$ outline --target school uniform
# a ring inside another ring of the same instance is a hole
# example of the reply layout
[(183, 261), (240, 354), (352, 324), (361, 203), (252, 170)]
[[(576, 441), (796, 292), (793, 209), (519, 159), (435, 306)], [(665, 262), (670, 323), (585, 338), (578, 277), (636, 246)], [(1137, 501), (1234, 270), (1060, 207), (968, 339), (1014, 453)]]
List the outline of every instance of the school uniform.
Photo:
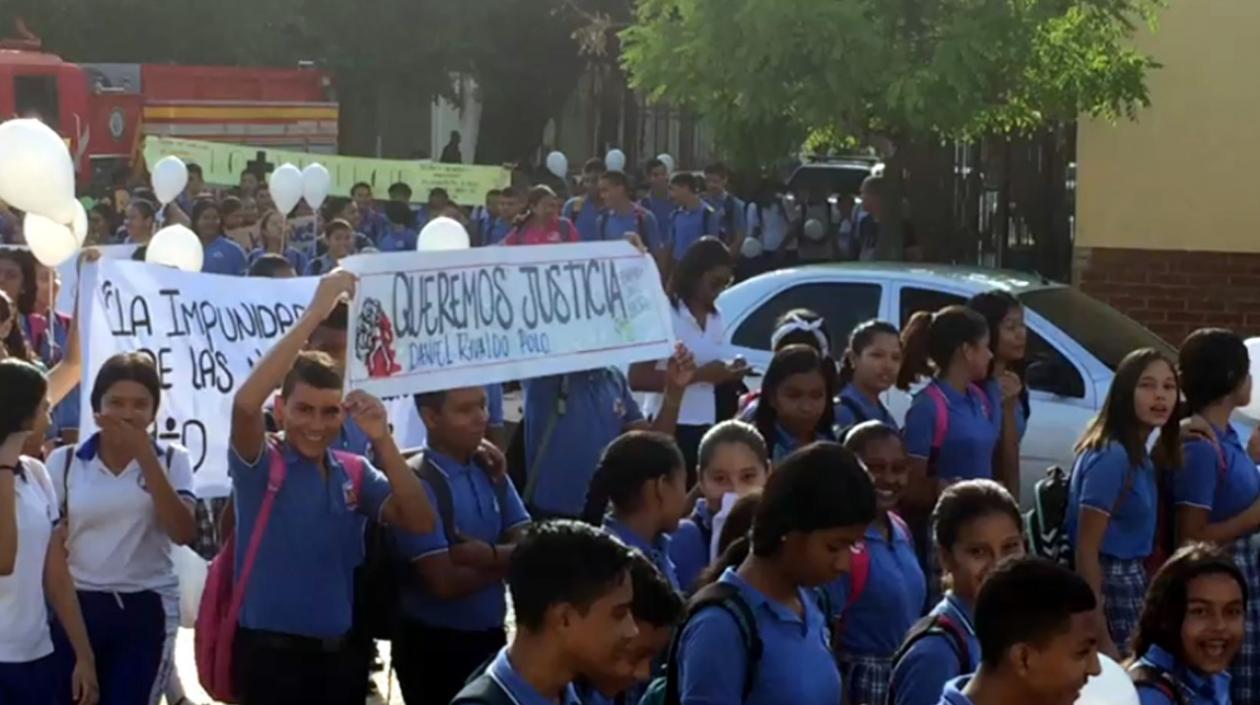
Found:
[(611, 515), (606, 515), (603, 521), (603, 529), (620, 540), (629, 547), (636, 549), (645, 555), (670, 583), (674, 590), (680, 590), (679, 580), (676, 567), (670, 555), (670, 536), (663, 533), (654, 537), (649, 541), (644, 539), (632, 530), (625, 524)]
[(258, 248), (253, 250), (249, 256), (248, 263), (251, 268), (258, 259), (267, 254), (281, 254), (290, 264), (298, 275), (301, 276), (306, 272), (308, 265), (308, 257), (296, 248), (292, 247), (286, 247), (283, 253), (271, 253), (264, 248)]
[[(805, 445), (798, 440), (796, 436), (790, 433), (780, 424), (776, 423), (774, 432), (768, 440), (771, 460), (776, 464), (780, 462), (789, 455)], [(832, 441), (836, 440), (834, 433), (815, 433), (814, 438), (809, 442)]]
[(864, 538), (864, 549), (870, 558), (865, 587), (853, 602), (853, 574), (846, 574), (826, 586), (830, 603), (840, 621), (835, 648), (846, 685), (848, 703), (884, 703), (892, 668), (892, 659), (910, 629), (922, 614), (926, 591), (925, 579), (919, 563), (913, 540), (907, 529), (896, 520), (889, 518), (893, 530), (891, 540), (875, 527), (867, 527)]
[[(983, 383), (982, 387), (987, 392), (1000, 432), (1004, 411), (1004, 396), (999, 381), (991, 377)], [(1015, 421), (1017, 437), (1022, 441), (1026, 432), (1029, 416), (1029, 410), (1022, 401), (1017, 399), (1015, 409)]]
[[(443, 600), (430, 593), (413, 572), (405, 578), (400, 591), (400, 618), (393, 640), (393, 660), (405, 701), (410, 705), (425, 704), (446, 705), (459, 692), (470, 675), (505, 644), (504, 620), (506, 615), (505, 586), (501, 580), (459, 599)], [(500, 504), (495, 487), (487, 473), (473, 461), (465, 463), (429, 448), (422, 452), (429, 471), (442, 474), (450, 493), (453, 525), (467, 538), (496, 545), (506, 533), (531, 521), (520, 498), (510, 481), (502, 492), (506, 503)], [(415, 534), (394, 529), (393, 533), (401, 558), (409, 563), (447, 552), (460, 540), (447, 535), (441, 524), (427, 534)], [(422, 480), (432, 506), (439, 507), (438, 496), (430, 480)]]
[(497, 218), (492, 221), (488, 220), (484, 222), (482, 244), (485, 245), (491, 245), (496, 244), (502, 241), (512, 229), (512, 223), (501, 218)]
[(846, 429), (867, 421), (879, 421), (895, 430), (899, 430), (899, 425), (893, 416), (878, 399), (873, 401), (865, 394), (858, 389), (856, 385), (849, 383), (841, 392), (835, 404), (836, 424), (839, 429)]
[(604, 448), (623, 433), (627, 425), (643, 420), (643, 415), (622, 372), (614, 367), (533, 379), (525, 383), (524, 435), (526, 452), (527, 483), (524, 498), (531, 515), (536, 519), (559, 517), (576, 518), (584, 511), (588, 487)]
[[(99, 458), (100, 433), (75, 446), (63, 446), (49, 456), (49, 476), (67, 521), (68, 562), (94, 654), (103, 705), (148, 702), (163, 665), (167, 642), (166, 611), (162, 595), (178, 594), (178, 581), (171, 556), (174, 545), (158, 523), (156, 509), (137, 460), (115, 476)], [(154, 448), (172, 486), (181, 498), (195, 503), (190, 455), (183, 447), (171, 446), (169, 456), (166, 445)], [(59, 625), (53, 630), (63, 688), (68, 697), (69, 679), (76, 660), (68, 639)]]
[(360, 211), (360, 224), (359, 231), (365, 235), (374, 243), (379, 243), (380, 239), (391, 227), (390, 223), (383, 213), (373, 208)]
[(652, 251), (659, 249), (661, 245), (658, 221), (653, 213), (632, 203), (630, 210), (624, 214), (611, 209), (605, 210), (599, 215), (597, 223), (597, 239), (603, 241), (623, 239), (627, 233), (634, 233), (639, 235), (645, 247)]
[(1124, 447), (1112, 441), (1104, 449), (1087, 452), (1077, 458), (1069, 483), (1069, 497), (1066, 525), (1073, 544), (1077, 541), (1081, 513), (1087, 509), (1108, 515), (1109, 521), (1100, 549), (1104, 610), (1109, 632), (1121, 654), (1127, 657), (1130, 636), (1136, 631), (1147, 589), (1147, 577), (1144, 563), (1153, 550), (1158, 508), (1157, 476), (1153, 463), (1144, 452), (1140, 466), (1133, 466)]
[(669, 226), (671, 218), (676, 206), (668, 197), (660, 198), (650, 195), (640, 200), (639, 205), (652, 213), (656, 220), (659, 228), (663, 230)]
[(301, 276), (321, 276), (326, 273), (330, 272), (338, 266), (338, 261), (328, 254), (324, 254), (312, 259), (308, 262), (303, 270), (299, 270)]
[[(1237, 433), (1231, 426), (1213, 429), (1220, 445), (1204, 440), (1193, 440), (1184, 445), (1184, 466), (1181, 471), (1172, 473), (1174, 503), (1209, 510), (1209, 524), (1224, 521), (1246, 510), (1260, 495), (1260, 476)], [(1231, 691), (1235, 703), (1260, 703), (1260, 600), (1248, 600), (1246, 617), (1246, 633), (1241, 650), (1231, 668)], [(1237, 539), (1232, 545), (1234, 560), (1247, 579), (1248, 594), (1260, 595), (1260, 532)]]
[(687, 592), (692, 591), (700, 575), (711, 562), (711, 549), (714, 514), (704, 498), (699, 498), (690, 517), (681, 521), (678, 528), (670, 538), (669, 547), (669, 557), (673, 561), (680, 587)]
[(734, 587), (754, 615), (763, 650), (751, 690), (745, 699), (743, 692), (748, 659), (741, 630), (734, 616), (724, 609), (714, 608), (703, 610), (689, 621), (682, 633), (678, 657), (679, 692), (682, 705), (734, 704), (755, 705), (834, 705), (841, 701), (841, 677), (830, 649), (828, 621), (811, 590), (797, 588), (804, 615), (799, 615), (762, 593), (738, 575), (734, 569), (727, 569), (719, 581)]
[(572, 685), (567, 685), (558, 700), (550, 695), (541, 694), (521, 676), (512, 664), (506, 646), (499, 651), (489, 666), (487, 674), (509, 697), (515, 705), (582, 705)]
[(245, 251), (233, 240), (221, 234), (209, 244), (203, 247), (203, 261), (202, 272), (216, 274), (238, 276), (244, 276), (248, 269), (248, 261)]
[(1176, 701), (1156, 685), (1138, 684), (1137, 689), (1141, 705), (1231, 705), (1230, 695), (1231, 677), (1228, 673), (1210, 675), (1201, 673), (1190, 667), (1181, 663), (1171, 654), (1159, 646), (1153, 646), (1137, 661), (1136, 666), (1166, 674), (1180, 700)]
[[(679, 410), (675, 435), (686, 462), (689, 478), (694, 472), (698, 457), (698, 447), (703, 436), (717, 420), (716, 386), (709, 383), (693, 383), (684, 390)], [(728, 352), (724, 343), (724, 324), (722, 316), (716, 309), (706, 314), (703, 327), (686, 304), (679, 301), (671, 307), (671, 322), (677, 340), (692, 353), (697, 369), (713, 362), (721, 361)], [(652, 419), (659, 414), (664, 404), (664, 393), (649, 393), (644, 400), (644, 413)], [(659, 363), (656, 369), (664, 369), (665, 363)]]
[(18, 537), (16, 558), (12, 574), (0, 577), (0, 703), (43, 705), (54, 702), (58, 689), (53, 645), (49, 627), (44, 584), (45, 564), (52, 533), (59, 520), (59, 506), (54, 488), (44, 465), (34, 458), (22, 457), (15, 475), (15, 506)]
[[(252, 535), (267, 489), (272, 447), (288, 468), (265, 530), (242, 607), (235, 649), (236, 674), (242, 705), (286, 703), (361, 703), (364, 683), (356, 642), (350, 638), (355, 569), (364, 559), (364, 529), (367, 518), (378, 519), (393, 490), (383, 474), (365, 462), (362, 483), (357, 492), (346, 469), (331, 451), (324, 456), (325, 478), (315, 461), (303, 457), (281, 439), (269, 439), (256, 459), (241, 458), (234, 450), (229, 452), (229, 471), (233, 484), (238, 536), (243, 543)], [(244, 551), (236, 552), (236, 573), (243, 569)]]
[(718, 235), (719, 224), (717, 215), (707, 203), (701, 201), (694, 209), (677, 208), (671, 216), (666, 244), (675, 263), (680, 262), (688, 249), (697, 241), (707, 235)]
[(963, 692), (970, 680), (972, 676), (966, 676), (957, 678), (947, 683), (939, 700), (939, 705), (973, 705), (972, 701)]
[(980, 644), (976, 635), (971, 608), (951, 592), (929, 613), (946, 617), (961, 629), (966, 638), (967, 652), (962, 660), (947, 634), (927, 634), (914, 643), (894, 666), (890, 680), (890, 697), (888, 705), (934, 705), (941, 701), (942, 692), (951, 680), (970, 674), (978, 668), (981, 658)]
[(411, 252), (416, 250), (418, 237), (418, 231), (410, 228), (399, 228), (392, 226), (380, 235), (376, 242), (380, 252)]
[(562, 208), (562, 216), (575, 224), (581, 242), (591, 242), (599, 240), (598, 223), (601, 207), (588, 196), (577, 196), (569, 199)]
[(724, 192), (715, 197), (705, 192), (702, 198), (717, 214), (719, 236), (725, 242), (731, 245), (737, 233), (747, 233), (746, 222), (746, 204), (741, 200), (728, 192)]
[[(71, 317), (61, 313), (56, 313), (50, 330), (46, 325), (38, 338), (27, 337), (32, 343), (33, 349), (47, 368), (51, 369), (63, 359), (68, 340), (70, 328), (73, 324)], [(54, 439), (61, 438), (65, 432), (77, 433), (81, 420), (81, 396), (77, 385), (67, 396), (51, 410), (52, 421), (48, 433), (48, 438)]]

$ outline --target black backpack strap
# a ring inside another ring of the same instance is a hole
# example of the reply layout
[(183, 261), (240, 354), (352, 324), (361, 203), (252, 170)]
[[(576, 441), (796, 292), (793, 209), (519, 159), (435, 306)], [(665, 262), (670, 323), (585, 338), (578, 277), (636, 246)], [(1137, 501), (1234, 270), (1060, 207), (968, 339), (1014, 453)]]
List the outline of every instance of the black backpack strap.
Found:
[(689, 601), (687, 615), (683, 623), (676, 628), (669, 647), (666, 668), (666, 688), (665, 705), (681, 705), (680, 687), (679, 653), (683, 634), (688, 623), (704, 610), (712, 608), (724, 609), (734, 619), (740, 631), (747, 657), (744, 681), (742, 688), (743, 699), (747, 699), (756, 683), (759, 665), (763, 651), (763, 645), (752, 609), (739, 594), (738, 588), (725, 583), (715, 582), (701, 589)]
[(452, 701), (450, 705), (515, 705), (514, 699), (486, 672), (468, 682)]
[(69, 494), (68, 492), (69, 480), (69, 475), (77, 449), (77, 444), (72, 444), (67, 447), (67, 453), (63, 468), (62, 483), (62, 501), (60, 509), (61, 513), (60, 522), (68, 522), (68, 516)]
[(1129, 668), (1129, 676), (1137, 689), (1147, 688), (1159, 691), (1167, 697), (1176, 705), (1186, 705), (1184, 697), (1171, 675), (1164, 670), (1142, 663)]
[(451, 489), (445, 475), (432, 463), (428, 460), (425, 453), (421, 452), (410, 459), (408, 464), (421, 480), (427, 482), (434, 492), (441, 524), (449, 545), (454, 545), (460, 542), (455, 526), (453, 499)]
[(839, 399), (842, 406), (853, 414), (855, 422), (851, 425), (857, 425), (870, 420), (866, 413), (858, 402), (848, 397), (841, 395)]
[(600, 242), (606, 240), (606, 230), (609, 217), (609, 211), (603, 211), (597, 215), (597, 238)]
[[(959, 675), (973, 672), (967, 639), (961, 626), (945, 615), (929, 614), (921, 619), (912, 626), (906, 638), (892, 658), (892, 672), (918, 642), (929, 637), (943, 637), (954, 652), (958, 661)], [(887, 702), (895, 702), (890, 682)]]

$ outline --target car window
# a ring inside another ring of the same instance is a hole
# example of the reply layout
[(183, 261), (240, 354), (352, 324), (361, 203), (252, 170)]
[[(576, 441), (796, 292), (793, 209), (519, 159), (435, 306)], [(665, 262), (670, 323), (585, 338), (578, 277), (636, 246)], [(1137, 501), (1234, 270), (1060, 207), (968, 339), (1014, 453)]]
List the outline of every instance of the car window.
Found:
[(1176, 349), (1155, 334), (1124, 314), (1070, 287), (1055, 287), (1026, 292), (1018, 296), (1027, 308), (1036, 312), (1066, 334), (1113, 371), (1131, 351), (1148, 347), (1158, 350), (1176, 360)]
[(966, 299), (958, 295), (940, 291), (908, 287), (903, 287), (900, 296), (900, 308), (901, 316), (900, 325), (903, 329), (913, 314), (921, 311), (934, 312), (952, 305), (962, 305), (966, 303)]
[(732, 339), (733, 345), (760, 350), (769, 350), (775, 322), (783, 314), (796, 308), (808, 308), (823, 316), (831, 333), (833, 350), (844, 350), (850, 333), (857, 324), (878, 317), (882, 287), (877, 284), (845, 283), (812, 283), (797, 285), (780, 292), (754, 310), (738, 327)]

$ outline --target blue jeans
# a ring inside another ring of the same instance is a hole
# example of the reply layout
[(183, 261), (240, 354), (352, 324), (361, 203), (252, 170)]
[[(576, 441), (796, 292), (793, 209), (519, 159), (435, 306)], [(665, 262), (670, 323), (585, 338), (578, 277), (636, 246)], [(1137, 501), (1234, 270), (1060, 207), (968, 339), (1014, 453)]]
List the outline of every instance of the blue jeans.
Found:
[[(99, 705), (142, 705), (148, 702), (162, 659), (166, 635), (165, 612), (161, 597), (155, 592), (122, 593), (78, 591), (78, 598), (94, 655), (100, 692)], [(54, 621), (53, 638), (58, 668), (59, 703), (71, 703), (71, 676), (75, 662), (73, 650), (63, 629)]]

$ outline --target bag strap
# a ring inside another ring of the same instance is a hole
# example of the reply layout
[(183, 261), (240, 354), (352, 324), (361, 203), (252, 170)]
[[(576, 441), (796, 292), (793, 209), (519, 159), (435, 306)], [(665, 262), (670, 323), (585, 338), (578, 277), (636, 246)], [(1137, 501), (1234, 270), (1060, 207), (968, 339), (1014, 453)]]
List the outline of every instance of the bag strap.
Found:
[(266, 447), (269, 463), (266, 491), (252, 531), (240, 573), (235, 584), (229, 614), (239, 614), (258, 553), (270, 519), (278, 493), (283, 485), (287, 474), (287, 466), (279, 450), (268, 442)]
[(1129, 667), (1129, 676), (1137, 689), (1147, 688), (1157, 690), (1168, 698), (1176, 705), (1185, 705), (1185, 701), (1181, 691), (1177, 686), (1171, 675), (1165, 671), (1152, 666), (1145, 662), (1141, 662)]
[(469, 681), (451, 702), (451, 705), (515, 705), (514, 700), (487, 671)]
[(360, 495), (363, 484), (366, 471), (365, 460), (362, 456), (347, 451), (337, 450), (333, 450), (332, 454), (342, 466), (351, 481), (352, 487), (356, 495)]
[(435, 496), (439, 518), (449, 545), (453, 545), (460, 542), (454, 519), (454, 505), (452, 491), (444, 473), (429, 460), (423, 452), (410, 461), (420, 479), (428, 483)]
[(742, 699), (746, 700), (756, 683), (758, 668), (764, 648), (753, 612), (749, 606), (740, 596), (737, 588), (725, 583), (717, 582), (704, 587), (694, 595), (688, 606), (687, 615), (683, 623), (676, 628), (669, 647), (666, 668), (666, 683), (665, 704), (670, 705), (681, 705), (679, 659), (682, 636), (688, 623), (704, 610), (712, 608), (723, 609), (733, 618), (740, 631), (747, 658), (742, 694)]
[(609, 211), (605, 211), (598, 214), (597, 219), (597, 238), (600, 242), (606, 240), (606, 230), (609, 217)]
[(841, 395), (839, 399), (841, 406), (850, 411), (854, 417), (854, 425), (870, 420), (859, 403), (851, 398)]
[(993, 419), (993, 412), (988, 395), (981, 387), (973, 383), (973, 384), (968, 385), (968, 390), (976, 394), (980, 401), (982, 407), (987, 418)]
[(861, 550), (854, 552), (851, 558), (849, 572), (851, 587), (850, 593), (846, 599), (845, 608), (846, 613), (859, 601), (864, 593), (869, 582), (871, 563), (871, 554), (864, 545)]
[(525, 496), (527, 504), (533, 504), (533, 498), (536, 493), (540, 475), (541, 463), (553, 437), (559, 418), (567, 413), (567, 398), (571, 381), (568, 373), (561, 377), (555, 406), (547, 421), (538, 447), (533, 462), (528, 464)]
[(931, 450), (932, 462), (928, 465), (934, 465), (935, 458), (939, 453), (948, 435), (949, 427), (949, 405), (944, 393), (934, 380), (924, 390), (934, 405), (935, 413)]
[(67, 447), (68, 451), (66, 455), (63, 467), (62, 480), (62, 488), (61, 521), (68, 523), (69, 487), (69, 477), (75, 456), (78, 449), (78, 444), (72, 444)]

